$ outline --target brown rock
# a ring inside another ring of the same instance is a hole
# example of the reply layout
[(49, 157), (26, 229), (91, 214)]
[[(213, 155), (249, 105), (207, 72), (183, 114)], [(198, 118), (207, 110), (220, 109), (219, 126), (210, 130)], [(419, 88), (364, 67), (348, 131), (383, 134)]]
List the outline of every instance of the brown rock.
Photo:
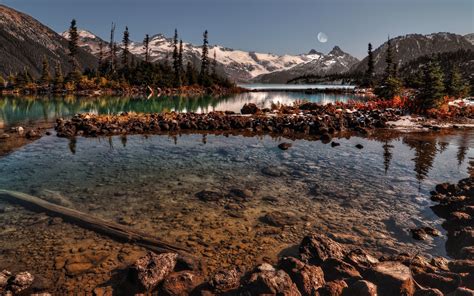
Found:
[(449, 295), (456, 296), (474, 296), (474, 290), (463, 287), (459, 287), (451, 294)]
[(347, 262), (351, 264), (359, 270), (359, 272), (363, 272), (368, 269), (372, 267), (380, 261), (376, 258), (367, 253), (365, 250), (361, 249), (354, 249), (356, 250), (351, 250), (346, 256), (344, 260)]
[(336, 281), (327, 282), (322, 288), (318, 289), (318, 292), (320, 296), (339, 296), (343, 295), (345, 289), (348, 287), (345, 281), (341, 280), (334, 280)]
[(285, 143), (280, 143), (278, 146), (279, 149), (284, 150), (288, 150), (292, 145), (291, 143), (283, 142)]
[(202, 190), (204, 191), (197, 192), (195, 196), (202, 201), (207, 201), (205, 202), (214, 201), (218, 201), (222, 199), (224, 197), (220, 193), (212, 191)]
[(297, 296), (301, 295), (297, 287), (292, 281), (290, 277), (287, 273), (282, 270), (276, 270), (270, 265), (264, 263), (256, 268), (254, 272), (250, 275), (243, 289), (246, 292), (251, 294), (249, 295), (260, 295), (265, 294), (276, 295)]
[(215, 291), (220, 293), (229, 291), (238, 288), (240, 285), (240, 280), (241, 274), (235, 269), (231, 269), (229, 270), (221, 270), (214, 274), (210, 281), (210, 285)]
[(313, 264), (321, 264), (325, 260), (329, 258), (342, 259), (344, 258), (346, 252), (343, 247), (343, 246), (326, 236), (321, 234), (315, 234), (308, 236), (304, 237), (299, 247), (299, 252), (303, 260)]
[(427, 287), (439, 289), (441, 291), (446, 294), (453, 291), (457, 288), (460, 283), (457, 275), (446, 273), (438, 274), (434, 273), (423, 272), (412, 275), (416, 282), (422, 286)]
[(177, 262), (178, 255), (175, 253), (168, 253), (156, 254), (152, 252), (148, 252), (145, 256), (138, 259), (131, 268), (132, 274), (133, 279), (145, 289), (149, 291), (154, 289), (166, 276), (172, 272)]
[(256, 114), (256, 113), (260, 112), (260, 110), (256, 105), (252, 103), (247, 103), (249, 104), (244, 104), (244, 105), (241, 110), (241, 114)]
[(324, 261), (321, 265), (323, 269), (325, 278), (326, 281), (330, 281), (340, 279), (355, 279), (357, 280), (362, 278), (359, 272), (356, 268), (349, 264), (339, 259), (329, 258)]
[(306, 264), (295, 258), (291, 257), (285, 257), (280, 260), (279, 264), (279, 268), (283, 270), (288, 273), (293, 282), (295, 283), (302, 295), (317, 295), (317, 290), (325, 284), (324, 274), (321, 268), (317, 266), (311, 265)]
[(397, 295), (413, 295), (415, 288), (414, 282), (412, 276), (410, 269), (406, 266), (398, 262), (394, 261), (386, 261), (378, 264), (369, 271), (368, 274), (367, 279), (377, 285), (378, 289), (378, 294), (386, 296)]
[(6, 287), (9, 279), (12, 277), (12, 273), (6, 270), (4, 270), (0, 272), (0, 289)]
[(181, 271), (172, 273), (165, 278), (162, 285), (161, 289), (164, 295), (183, 296), (191, 294), (191, 292), (204, 280), (201, 276), (196, 274), (191, 271)]
[(461, 273), (474, 273), (474, 260), (464, 259), (466, 260), (455, 260), (448, 263), (448, 267), (452, 272)]
[(370, 282), (365, 280), (359, 280), (354, 283), (344, 290), (344, 295), (351, 296), (377, 296), (377, 286)]
[(26, 289), (31, 286), (34, 280), (34, 276), (28, 272), (21, 272), (17, 274), (16, 274), (13, 279), (9, 285), (9, 289), (14, 293), (18, 293)]
[(269, 213), (267, 213), (263, 218), (262, 216), (262, 221), (272, 226), (279, 227), (283, 227), (289, 225), (293, 225), (297, 223), (299, 219), (295, 216), (291, 214), (285, 213), (278, 211), (274, 211)]
[(441, 291), (437, 289), (430, 288), (428, 289), (423, 289), (417, 290), (414, 294), (414, 296), (444, 296), (444, 295)]

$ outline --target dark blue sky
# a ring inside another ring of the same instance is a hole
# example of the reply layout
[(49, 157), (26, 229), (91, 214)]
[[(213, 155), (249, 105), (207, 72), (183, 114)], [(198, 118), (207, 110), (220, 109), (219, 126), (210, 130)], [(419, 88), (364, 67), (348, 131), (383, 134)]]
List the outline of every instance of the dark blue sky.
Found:
[[(142, 40), (144, 35), (160, 33), (171, 36), (176, 26), (185, 41), (200, 44), (203, 30), (208, 28), (211, 44), (220, 44), (232, 48), (264, 52), (283, 53), (303, 53), (313, 48), (326, 53), (335, 45), (339, 45), (342, 49), (358, 57), (365, 56), (367, 43), (371, 41), (376, 48), (389, 36), (395, 36), (412, 33), (452, 32), (462, 34), (474, 32), (474, 0), (0, 0), (1, 3), (29, 14), (59, 32), (64, 31), (72, 18), (76, 18), (79, 27), (87, 29), (108, 40), (111, 21), (116, 22), (118, 35), (128, 24), (133, 40)], [(329, 40), (325, 43), (319, 43), (316, 37), (319, 31), (326, 33)]]

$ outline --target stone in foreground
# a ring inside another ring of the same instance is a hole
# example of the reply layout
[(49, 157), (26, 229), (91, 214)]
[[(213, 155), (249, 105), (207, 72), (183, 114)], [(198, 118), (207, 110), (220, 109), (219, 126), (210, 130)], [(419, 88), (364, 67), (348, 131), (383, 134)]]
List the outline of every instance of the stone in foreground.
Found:
[(150, 291), (156, 288), (160, 282), (164, 280), (166, 276), (172, 272), (176, 265), (177, 261), (178, 254), (174, 253), (168, 253), (156, 254), (152, 252), (148, 252), (144, 257), (138, 259), (132, 267), (131, 270), (133, 275), (133, 279), (146, 290)]

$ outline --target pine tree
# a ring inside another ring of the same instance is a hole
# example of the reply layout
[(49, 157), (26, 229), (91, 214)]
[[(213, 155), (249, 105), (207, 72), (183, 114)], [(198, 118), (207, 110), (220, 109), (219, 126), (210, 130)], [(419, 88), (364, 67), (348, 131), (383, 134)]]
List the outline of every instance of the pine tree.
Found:
[(373, 87), (374, 81), (373, 83), (374, 75), (374, 69), (375, 69), (374, 65), (374, 61), (372, 49), (372, 45), (370, 42), (368, 45), (368, 67), (366, 73), (366, 86), (371, 87)]
[(461, 74), (458, 67), (454, 65), (451, 69), (449, 76), (448, 82), (446, 87), (447, 93), (451, 96), (455, 97), (459, 97), (467, 95), (469, 93), (469, 89), (468, 85), (464, 82)]
[(394, 60), (393, 56), (391, 40), (388, 38), (387, 44), (386, 57), (385, 62), (386, 60), (386, 67), (384, 75), (382, 82), (375, 90), (376, 95), (383, 98), (387, 99), (391, 99), (400, 94), (402, 87), (402, 83), (397, 76), (397, 67), (393, 60)]
[(173, 61), (174, 81), (174, 85), (178, 87), (181, 85), (181, 76), (180, 72), (179, 55), (178, 34), (177, 29), (175, 29), (173, 41), (173, 57), (172, 55)]
[(443, 81), (444, 81), (443, 74), (441, 68), (439, 64), (436, 60), (433, 60), (427, 64), (424, 69), (423, 83), (422, 87), (418, 96), (419, 107), (423, 110), (425, 110), (438, 107), (445, 93), (444, 92), (445, 89)]
[(145, 54), (145, 62), (148, 63), (149, 61), (149, 45), (150, 39), (148, 34), (146, 34), (143, 42), (144, 46)]
[(104, 74), (104, 54), (103, 43), (101, 40), (99, 43), (98, 66), (98, 70), (97, 72), (98, 76)]
[(115, 69), (116, 51), (116, 47), (114, 39), (115, 31), (115, 25), (112, 21), (110, 35), (109, 47), (110, 55), (110, 69), (111, 73), (114, 73)]
[(78, 48), (78, 39), (79, 37), (76, 24), (76, 20), (74, 18), (71, 22), (69, 30), (69, 39), (68, 44), (69, 54), (71, 66), (71, 71), (69, 75), (71, 80), (75, 82), (79, 81), (81, 77), (81, 73), (79, 69), (80, 68), (79, 64), (77, 60)]
[(62, 70), (61, 65), (58, 61), (55, 66), (55, 75), (53, 83), (54, 83), (54, 87), (56, 90), (60, 90), (63, 89), (64, 80)]
[(191, 62), (189, 60), (187, 63), (186, 69), (186, 73), (187, 83), (188, 85), (192, 85), (196, 84), (197, 81), (196, 76), (196, 72)]
[(40, 83), (43, 85), (49, 86), (50, 82), (51, 82), (51, 78), (48, 60), (46, 56), (43, 57), (42, 66), (42, 73), (40, 79)]
[(179, 70), (180, 84), (182, 79), (183, 63), (183, 42), (181, 39), (179, 43), (178, 61), (178, 68)]
[(203, 85), (207, 84), (209, 79), (208, 80), (209, 68), (208, 47), (208, 32), (206, 29), (203, 35), (203, 42), (201, 60), (200, 82)]
[(125, 30), (123, 33), (123, 38), (122, 43), (123, 47), (122, 56), (122, 67), (126, 69), (128, 69), (129, 65), (128, 59), (129, 55), (129, 43), (130, 43), (128, 26), (126, 26)]

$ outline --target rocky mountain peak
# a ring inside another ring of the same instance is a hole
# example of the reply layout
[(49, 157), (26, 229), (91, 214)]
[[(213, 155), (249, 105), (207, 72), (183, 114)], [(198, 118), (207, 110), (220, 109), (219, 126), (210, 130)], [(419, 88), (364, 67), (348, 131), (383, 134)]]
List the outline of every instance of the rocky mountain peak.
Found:
[(332, 50), (329, 53), (329, 55), (340, 56), (345, 55), (345, 53), (340, 47), (336, 45), (337, 46), (334, 46)]

